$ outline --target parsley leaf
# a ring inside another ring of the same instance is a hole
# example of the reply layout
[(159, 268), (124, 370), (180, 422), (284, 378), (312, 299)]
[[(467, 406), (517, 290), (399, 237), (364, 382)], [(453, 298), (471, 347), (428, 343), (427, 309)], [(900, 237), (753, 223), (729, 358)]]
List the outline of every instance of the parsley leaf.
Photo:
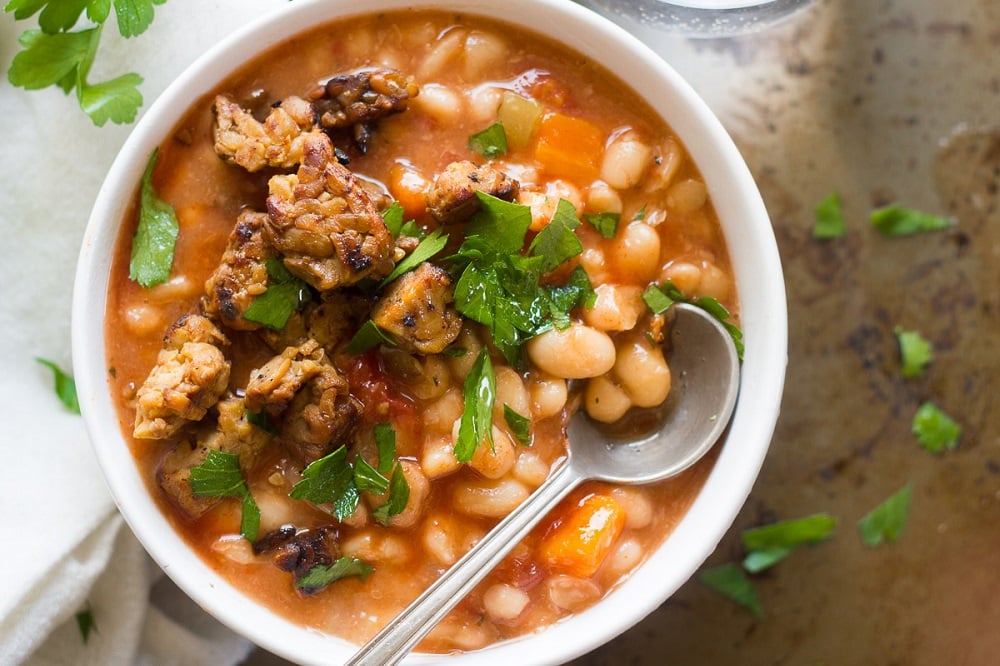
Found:
[(261, 324), (277, 331), (283, 330), (292, 314), (311, 300), (312, 295), (306, 283), (292, 275), (278, 257), (272, 257), (266, 260), (266, 268), (269, 278), (269, 284), (266, 291), (254, 299), (243, 315), (244, 319)]
[(80, 106), (91, 118), (96, 125), (100, 127), (110, 121), (117, 124), (126, 124), (134, 121), (139, 107), (143, 104), (143, 99), (138, 87), (144, 80), (136, 73), (127, 73), (111, 80), (96, 84), (84, 84), (79, 87), (78, 94)]
[(888, 236), (896, 236), (935, 231), (951, 227), (955, 223), (951, 218), (923, 213), (918, 211), (893, 204), (872, 211), (870, 215), (870, 222), (881, 234)]
[(147, 29), (154, 19), (154, 5), (162, 5), (167, 0), (113, 0), (119, 31), (122, 36), (128, 38), (139, 35)]
[(267, 412), (262, 409), (260, 412), (254, 412), (245, 408), (245, 414), (247, 422), (256, 427), (272, 435), (277, 435), (278, 431)]
[(296, 587), (308, 593), (314, 593), (345, 577), (354, 576), (365, 579), (372, 573), (373, 568), (359, 559), (345, 556), (339, 558), (330, 565), (316, 565), (296, 582)]
[(249, 541), (256, 541), (260, 519), (260, 511), (252, 497), (241, 470), (238, 455), (212, 449), (202, 464), (191, 469), (189, 482), (194, 495), (200, 497), (237, 497), (242, 499), (241, 534)]
[(415, 269), (441, 251), (447, 245), (448, 235), (442, 235), (442, 229), (438, 228), (421, 240), (415, 249), (398, 263), (390, 274), (380, 283), (378, 288), (381, 289), (405, 273)]
[(392, 469), (394, 462), (396, 446), (396, 435), (394, 430), (390, 424), (386, 423), (379, 423), (374, 426), (373, 431), (375, 441), (378, 454), (378, 461), (377, 470), (382, 474), (388, 474)]
[(613, 239), (616, 235), (621, 216), (620, 213), (605, 212), (597, 214), (585, 214), (584, 219), (594, 227), (599, 232), (601, 236), (607, 239)]
[(504, 406), (504, 417), (507, 424), (518, 443), (524, 446), (530, 446), (531, 442), (531, 434), (530, 429), (531, 423), (531, 419), (522, 415), (505, 403)]
[(353, 477), (355, 485), (359, 491), (372, 492), (376, 494), (382, 494), (389, 488), (389, 480), (369, 463), (364, 458), (358, 457), (353, 466)]
[(75, 617), (82, 641), (85, 645), (88, 643), (91, 632), (97, 632), (98, 630), (94, 617), (90, 602), (88, 601), (83, 609), (75, 613)]
[(14, 57), (8, 72), (8, 80), (12, 85), (30, 90), (36, 90), (59, 84), (69, 76), (74, 75), (80, 65), (87, 59), (93, 48), (93, 42), (99, 39), (98, 29), (94, 28), (72, 33), (47, 34), (41, 30), (28, 30), (18, 38), (23, 50)]
[(818, 204), (815, 210), (815, 224), (813, 228), (813, 237), (819, 239), (832, 239), (842, 237), (846, 232), (846, 225), (840, 199), (838, 193), (832, 193)]
[(498, 121), (489, 127), (477, 133), (470, 136), (468, 140), (468, 148), (488, 159), (493, 159), (505, 155), (508, 150), (508, 146), (507, 137), (502, 123)]
[(938, 454), (942, 453), (946, 450), (954, 450), (957, 446), (963, 429), (952, 418), (931, 402), (925, 402), (918, 409), (912, 421), (912, 431), (923, 448), (931, 453)]
[(704, 296), (692, 299), (687, 297), (669, 280), (661, 285), (650, 285), (642, 295), (643, 300), (654, 314), (660, 314), (665, 311), (676, 302), (682, 302), (694, 305), (706, 311), (722, 324), (732, 338), (740, 361), (742, 361), (745, 349), (742, 331), (733, 323), (729, 321), (730, 313), (716, 298)]
[(391, 336), (377, 325), (373, 320), (369, 319), (363, 324), (344, 348), (345, 353), (354, 355), (363, 354), (381, 344), (387, 344), (391, 346), (395, 346), (396, 342)]
[(885, 541), (894, 542), (899, 538), (907, 523), (912, 490), (912, 484), (908, 483), (902, 488), (873, 509), (858, 522), (858, 527), (861, 539), (868, 547), (876, 547)]
[(395, 238), (399, 237), (404, 220), (404, 210), (398, 201), (393, 201), (390, 206), (381, 212), (383, 220), (386, 226)]
[(901, 373), (904, 378), (915, 378), (923, 374), (926, 365), (933, 361), (933, 348), (930, 342), (924, 338), (919, 332), (905, 330), (897, 326), (894, 331), (898, 341), (902, 364)]
[(717, 567), (703, 570), (698, 574), (698, 580), (708, 587), (718, 592), (747, 609), (758, 619), (763, 617), (764, 613), (756, 591), (752, 583), (738, 566), (732, 563), (728, 563)]
[(745, 569), (753, 574), (772, 566), (789, 555), (799, 545), (819, 543), (830, 538), (837, 523), (836, 519), (824, 512), (802, 518), (779, 522), (747, 530), (742, 533), (742, 540), (744, 547), (748, 552), (743, 564)]
[(347, 461), (347, 447), (342, 445), (328, 455), (309, 464), (302, 472), (302, 478), (292, 489), (289, 495), (292, 499), (303, 499), (316, 504), (332, 503), (334, 515), (341, 521), (353, 514), (357, 507), (359, 499), (358, 489), (356, 485), (354, 471)]
[(461, 462), (467, 462), (472, 459), (476, 449), (485, 438), (493, 447), (492, 420), (493, 407), (496, 395), (496, 385), (493, 367), (487, 349), (483, 347), (465, 380), (463, 390), (465, 406), (460, 422), (459, 435), (454, 448), (455, 457)]
[(560, 199), (555, 212), (549, 223), (536, 235), (529, 248), (530, 254), (543, 257), (542, 272), (548, 272), (582, 252), (582, 243), (573, 231), (580, 225), (574, 205), (566, 199)]
[(54, 386), (55, 392), (59, 400), (69, 412), (76, 414), (80, 414), (80, 407), (75, 382), (73, 378), (63, 371), (60, 367), (50, 360), (36, 357), (36, 361), (51, 370), (54, 376)]
[(778, 547), (794, 547), (804, 544), (822, 542), (830, 537), (837, 524), (836, 519), (825, 513), (818, 513), (802, 518), (784, 521), (750, 529), (743, 532), (741, 536), (744, 547), (749, 551)]
[(152, 183), (152, 176), (158, 157), (158, 148), (152, 153), (143, 176), (141, 186), (139, 219), (132, 243), (130, 263), (130, 278), (147, 288), (168, 281), (173, 262), (175, 244), (179, 231), (179, 224), (173, 207), (167, 202), (159, 198)]
[(390, 518), (402, 512), (406, 507), (409, 497), (409, 487), (401, 464), (397, 462), (394, 468), (389, 484), (389, 495), (385, 503), (375, 509), (372, 514), (376, 521), (383, 525), (387, 525)]
[(453, 274), (459, 274), (455, 289), (455, 307), (462, 315), (489, 327), (495, 344), (512, 365), (520, 365), (522, 346), (528, 339), (556, 325), (567, 325), (569, 310), (591, 299), (593, 291), (585, 272), (577, 266), (564, 286), (543, 285), (541, 279), (545, 271), (570, 259), (579, 242), (572, 229), (580, 225), (569, 203), (560, 206), (550, 225), (552, 229), (546, 237), (539, 233), (529, 250), (529, 255), (521, 254), (531, 220), (530, 208), (476, 192), (483, 206), (467, 227), (466, 238), (456, 255), (448, 258), (454, 265)]

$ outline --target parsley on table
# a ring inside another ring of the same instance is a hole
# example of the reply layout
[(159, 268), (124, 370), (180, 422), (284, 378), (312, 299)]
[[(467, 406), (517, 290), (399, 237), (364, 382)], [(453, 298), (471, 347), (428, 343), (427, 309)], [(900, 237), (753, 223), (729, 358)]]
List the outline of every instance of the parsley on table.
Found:
[(563, 285), (543, 284), (543, 276), (552, 269), (571, 259), (579, 241), (574, 231), (575, 212), (570, 212), (569, 203), (558, 205), (549, 233), (537, 235), (528, 250), (524, 252), (525, 239), (531, 222), (531, 209), (521, 204), (507, 202), (477, 191), (482, 206), (467, 225), (465, 242), (450, 259), (453, 274), (458, 274), (455, 290), (455, 307), (462, 315), (489, 327), (494, 342), (512, 365), (520, 365), (522, 346), (529, 339), (555, 326), (569, 325), (569, 311), (590, 301), (593, 290), (585, 272), (578, 265)]
[(502, 122), (497, 122), (485, 129), (470, 136), (468, 140), (468, 148), (480, 155), (488, 159), (493, 159), (505, 155), (508, 150), (508, 143), (506, 134)]
[(311, 300), (312, 294), (305, 282), (291, 274), (280, 258), (272, 257), (266, 260), (266, 270), (270, 281), (265, 292), (254, 299), (243, 315), (244, 319), (261, 324), (273, 330), (279, 331), (283, 330), (292, 314)]
[(763, 617), (764, 613), (755, 588), (752, 583), (739, 566), (732, 563), (728, 563), (717, 567), (703, 570), (698, 574), (698, 579), (701, 583), (718, 592), (747, 609), (758, 619)]
[(35, 360), (52, 371), (54, 376), (54, 386), (55, 392), (59, 400), (65, 407), (69, 411), (74, 414), (80, 414), (80, 407), (75, 383), (74, 379), (65, 372), (56, 364), (49, 360), (41, 358), (36, 358)]
[(192, 468), (189, 481), (194, 495), (200, 497), (236, 497), (242, 500), (241, 534), (251, 542), (256, 540), (260, 521), (260, 511), (250, 492), (240, 467), (238, 455), (211, 449), (206, 459), (201, 465)]
[(899, 346), (902, 365), (901, 370), (902, 376), (906, 378), (915, 378), (923, 374), (926, 365), (933, 360), (933, 345), (917, 331), (905, 330), (897, 326), (894, 330)]
[(912, 209), (893, 204), (872, 211), (870, 215), (870, 222), (881, 234), (888, 236), (897, 236), (936, 231), (953, 226), (954, 222), (951, 218), (925, 213)]
[(94, 617), (90, 602), (88, 601), (83, 609), (75, 613), (75, 619), (81, 636), (82, 642), (86, 645), (92, 632), (97, 632), (98, 630)]
[(837, 523), (836, 519), (825, 513), (819, 513), (801, 518), (778, 522), (746, 530), (741, 535), (743, 544), (748, 554), (744, 560), (744, 568), (751, 573), (756, 573), (772, 566), (789, 555), (800, 545), (820, 543), (830, 538)]
[(813, 229), (813, 237), (819, 239), (832, 239), (842, 237), (846, 232), (846, 225), (839, 195), (836, 193), (832, 193), (817, 205), (815, 211), (815, 223)]
[(907, 523), (912, 490), (912, 484), (908, 483), (902, 488), (873, 509), (858, 522), (858, 527), (861, 540), (868, 546), (874, 547), (879, 545), (885, 541), (894, 542), (899, 538)]
[(130, 262), (130, 278), (144, 287), (148, 288), (167, 281), (172, 267), (176, 240), (179, 232), (179, 224), (173, 207), (157, 195), (152, 182), (152, 176), (158, 157), (158, 148), (152, 154), (145, 170), (141, 183), (139, 220), (132, 242)]
[[(147, 29), (154, 17), (154, 5), (164, 4), (165, 0), (10, 0), (3, 10), (24, 21), (37, 13), (40, 30), (27, 30), (18, 37), (21, 50), (15, 56), (8, 71), (8, 80), (15, 86), (30, 90), (56, 86), (68, 94), (75, 90), (79, 106), (98, 127), (110, 122), (122, 124), (132, 122), (144, 100), (137, 87), (144, 81), (137, 73), (127, 73), (104, 82), (90, 83), (88, 78), (97, 54), (104, 25), (114, 7), (119, 34), (127, 38), (139, 35)], [(95, 26), (77, 31), (71, 31), (84, 13)]]
[(318, 591), (341, 579), (352, 576), (366, 579), (373, 571), (372, 567), (359, 559), (345, 556), (339, 558), (330, 565), (316, 565), (296, 582), (296, 587), (310, 594)]
[(957, 447), (962, 431), (962, 427), (943, 411), (931, 402), (927, 401), (920, 406), (914, 416), (912, 423), (912, 431), (923, 448), (931, 453), (938, 454), (942, 453), (946, 450), (952, 450)]
[(650, 285), (642, 295), (643, 300), (654, 314), (661, 314), (676, 302), (687, 303), (703, 309), (720, 322), (732, 338), (740, 361), (742, 361), (745, 349), (742, 332), (730, 319), (731, 314), (716, 298), (703, 296), (695, 298), (690, 298), (683, 294), (669, 279), (661, 285)]
[(488, 350), (483, 347), (465, 380), (463, 390), (465, 406), (460, 422), (459, 433), (454, 449), (455, 456), (461, 463), (470, 461), (481, 442), (488, 440), (492, 448), (494, 446), (492, 430), (492, 416), (496, 393), (496, 380)]

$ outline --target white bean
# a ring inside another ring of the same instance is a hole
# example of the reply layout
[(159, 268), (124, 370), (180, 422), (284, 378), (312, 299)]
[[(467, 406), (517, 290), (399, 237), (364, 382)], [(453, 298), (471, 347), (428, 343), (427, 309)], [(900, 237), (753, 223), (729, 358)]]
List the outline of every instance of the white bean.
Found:
[(517, 413), (527, 418), (531, 418), (532, 414), (530, 396), (524, 382), (519, 373), (509, 366), (498, 366), (495, 368), (496, 396), (494, 414), (494, 420), (503, 419), (504, 405), (507, 405)]
[(634, 335), (621, 341), (617, 349), (617, 356), (613, 373), (634, 404), (640, 407), (653, 407), (662, 403), (668, 395), (671, 385), (670, 372), (660, 347), (652, 345), (644, 336)]
[(634, 282), (641, 283), (654, 279), (660, 268), (660, 238), (655, 229), (641, 221), (636, 221), (627, 225), (624, 229), (620, 229), (614, 244), (614, 259), (619, 272), (624, 275), (628, 275)]
[(474, 88), (466, 93), (470, 118), (477, 125), (485, 126), (496, 121), (498, 109), (501, 101), (502, 93), (501, 89), (490, 85), (482, 85)]
[(589, 380), (585, 389), (584, 404), (588, 415), (595, 420), (606, 423), (614, 423), (622, 417), (633, 404), (631, 399), (624, 389), (613, 381), (606, 374)]
[(615, 349), (613, 341), (606, 333), (586, 325), (575, 323), (564, 329), (552, 329), (533, 338), (526, 344), (529, 357), (536, 366), (546, 373), (566, 379), (594, 377), (605, 373), (613, 367), (615, 360)]
[(380, 527), (378, 530), (368, 529), (356, 533), (341, 542), (341, 551), (343, 555), (360, 559), (370, 562), (377, 562), (402, 564), (409, 560), (413, 554), (408, 543), (400, 537), (387, 533)]
[(465, 40), (465, 76), (468, 81), (480, 80), (486, 69), (508, 58), (508, 49), (504, 40), (495, 34), (476, 30), (469, 33)]
[(674, 214), (685, 215), (696, 212), (704, 206), (707, 201), (707, 190), (703, 182), (692, 179), (685, 179), (674, 184), (669, 188), (666, 201), (668, 210)]
[(600, 598), (600, 590), (596, 584), (590, 581), (572, 576), (559, 574), (549, 577), (545, 582), (545, 587), (550, 600), (558, 607), (571, 612), (575, 612), (593, 604)]
[(652, 149), (633, 132), (628, 132), (618, 137), (606, 148), (601, 165), (601, 178), (613, 187), (623, 190), (636, 186), (643, 178), (652, 160), (653, 154)]
[(532, 488), (536, 488), (542, 484), (548, 476), (550, 466), (533, 451), (529, 450), (520, 451), (512, 471), (513, 476), (519, 481)]
[(565, 380), (542, 373), (533, 373), (528, 388), (532, 403), (532, 413), (534, 418), (543, 419), (560, 413), (566, 404), (568, 397), (568, 388)]
[(623, 331), (632, 329), (636, 324), (639, 318), (645, 311), (645, 304), (642, 298), (642, 289), (636, 286), (607, 283), (595, 287), (596, 298), (593, 306), (583, 311), (583, 319), (585, 323), (601, 331)]
[(525, 485), (513, 478), (506, 477), (498, 480), (478, 479), (466, 485), (458, 486), (454, 492), (453, 501), (456, 508), (460, 511), (469, 515), (496, 518), (504, 517), (526, 499), (530, 491)]
[(731, 280), (727, 274), (715, 264), (704, 262), (702, 266), (702, 273), (698, 291), (698, 296), (706, 296), (715, 298), (721, 301), (727, 299), (730, 293), (732, 286)]
[(157, 308), (146, 303), (138, 303), (126, 308), (124, 320), (129, 333), (137, 337), (157, 336), (162, 335), (167, 324), (165, 314)]
[(643, 555), (643, 548), (638, 542), (632, 539), (623, 539), (615, 548), (609, 556), (605, 566), (604, 574), (619, 577), (631, 571), (642, 561)]
[(478, 445), (468, 465), (487, 478), (492, 479), (498, 479), (506, 475), (514, 465), (516, 456), (515, 445), (507, 434), (494, 425), (492, 429), (493, 439), (493, 448), (486, 439)]
[[(422, 81), (430, 81), (456, 60), (463, 49), (466, 35), (463, 29), (452, 29), (442, 36), (440, 40), (434, 45), (417, 70), (417, 78)], [(422, 88), (418, 99), (424, 95), (426, 88)]]
[(610, 494), (619, 502), (625, 511), (626, 517), (625, 527), (629, 529), (643, 529), (652, 523), (654, 516), (654, 507), (648, 496), (638, 489), (625, 487), (615, 487)]
[(420, 464), (424, 474), (429, 478), (433, 479), (453, 473), (460, 468), (461, 464), (453, 453), (455, 440), (449, 435), (431, 437), (425, 440), (421, 453)]
[(586, 208), (588, 212), (597, 214), (602, 213), (621, 213), (623, 208), (622, 200), (617, 191), (603, 181), (598, 180), (591, 184), (587, 192), (587, 197)]
[(486, 613), (496, 620), (507, 622), (517, 619), (528, 605), (530, 601), (529, 595), (522, 590), (511, 585), (502, 583), (493, 585), (487, 589), (483, 596), (483, 606)]
[(427, 83), (421, 86), (420, 94), (410, 102), (412, 107), (430, 116), (442, 124), (451, 124), (457, 121), (464, 113), (464, 98), (445, 85), (433, 83)]
[(671, 281), (683, 294), (691, 296), (699, 293), (699, 287), (702, 277), (702, 271), (700, 267), (690, 262), (679, 261), (670, 263), (664, 270), (663, 275), (664, 278)]
[(214, 541), (211, 546), (211, 550), (216, 553), (235, 563), (244, 565), (254, 563), (256, 560), (252, 545), (247, 539), (240, 535), (223, 535)]

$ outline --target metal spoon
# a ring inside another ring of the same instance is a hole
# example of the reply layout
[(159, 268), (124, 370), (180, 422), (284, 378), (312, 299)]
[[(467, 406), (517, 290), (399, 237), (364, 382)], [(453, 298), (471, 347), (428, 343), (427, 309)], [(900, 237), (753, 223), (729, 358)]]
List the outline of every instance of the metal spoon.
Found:
[(735, 405), (739, 386), (739, 362), (732, 338), (717, 320), (700, 308), (685, 304), (675, 304), (668, 311), (673, 318), (670, 333), (670, 366), (673, 383), (669, 396), (659, 411), (658, 429), (641, 437), (608, 443), (609, 436), (582, 414), (574, 417), (568, 426), (569, 452), (563, 463), (540, 487), (365, 645), (347, 662), (347, 666), (388, 666), (398, 663), (457, 603), (463, 599), (550, 510), (574, 488), (587, 479), (623, 484), (644, 484), (672, 477), (692, 465), (711, 449), (726, 428)]

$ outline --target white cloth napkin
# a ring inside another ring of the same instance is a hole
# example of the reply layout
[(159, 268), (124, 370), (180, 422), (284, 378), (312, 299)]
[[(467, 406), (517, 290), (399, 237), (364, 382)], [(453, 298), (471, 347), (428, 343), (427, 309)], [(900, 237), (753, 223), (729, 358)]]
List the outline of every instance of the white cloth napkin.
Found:
[[(68, 413), (55, 398), (50, 371), (33, 360), (42, 356), (70, 369), (70, 305), (75, 265), (81, 237), (99, 185), (132, 126), (95, 127), (78, 108), (75, 98), (55, 89), (29, 92), (11, 87), (5, 74), (18, 48), (17, 36), (33, 24), (0, 14), (0, 111), (0, 367), (0, 530), (0, 664), (231, 664), (243, 659), (251, 647), (168, 587), (150, 604), (150, 589), (161, 575), (114, 510), (79, 417)], [(156, 18), (147, 33), (129, 41), (119, 37), (110, 18), (92, 75), (94, 81), (135, 70), (146, 79), (140, 88), (147, 108), (168, 83), (204, 50), (251, 19), (284, 5), (286, 0), (171, 0), (156, 8)], [(73, 616), (89, 605), (97, 628), (85, 645)]]

